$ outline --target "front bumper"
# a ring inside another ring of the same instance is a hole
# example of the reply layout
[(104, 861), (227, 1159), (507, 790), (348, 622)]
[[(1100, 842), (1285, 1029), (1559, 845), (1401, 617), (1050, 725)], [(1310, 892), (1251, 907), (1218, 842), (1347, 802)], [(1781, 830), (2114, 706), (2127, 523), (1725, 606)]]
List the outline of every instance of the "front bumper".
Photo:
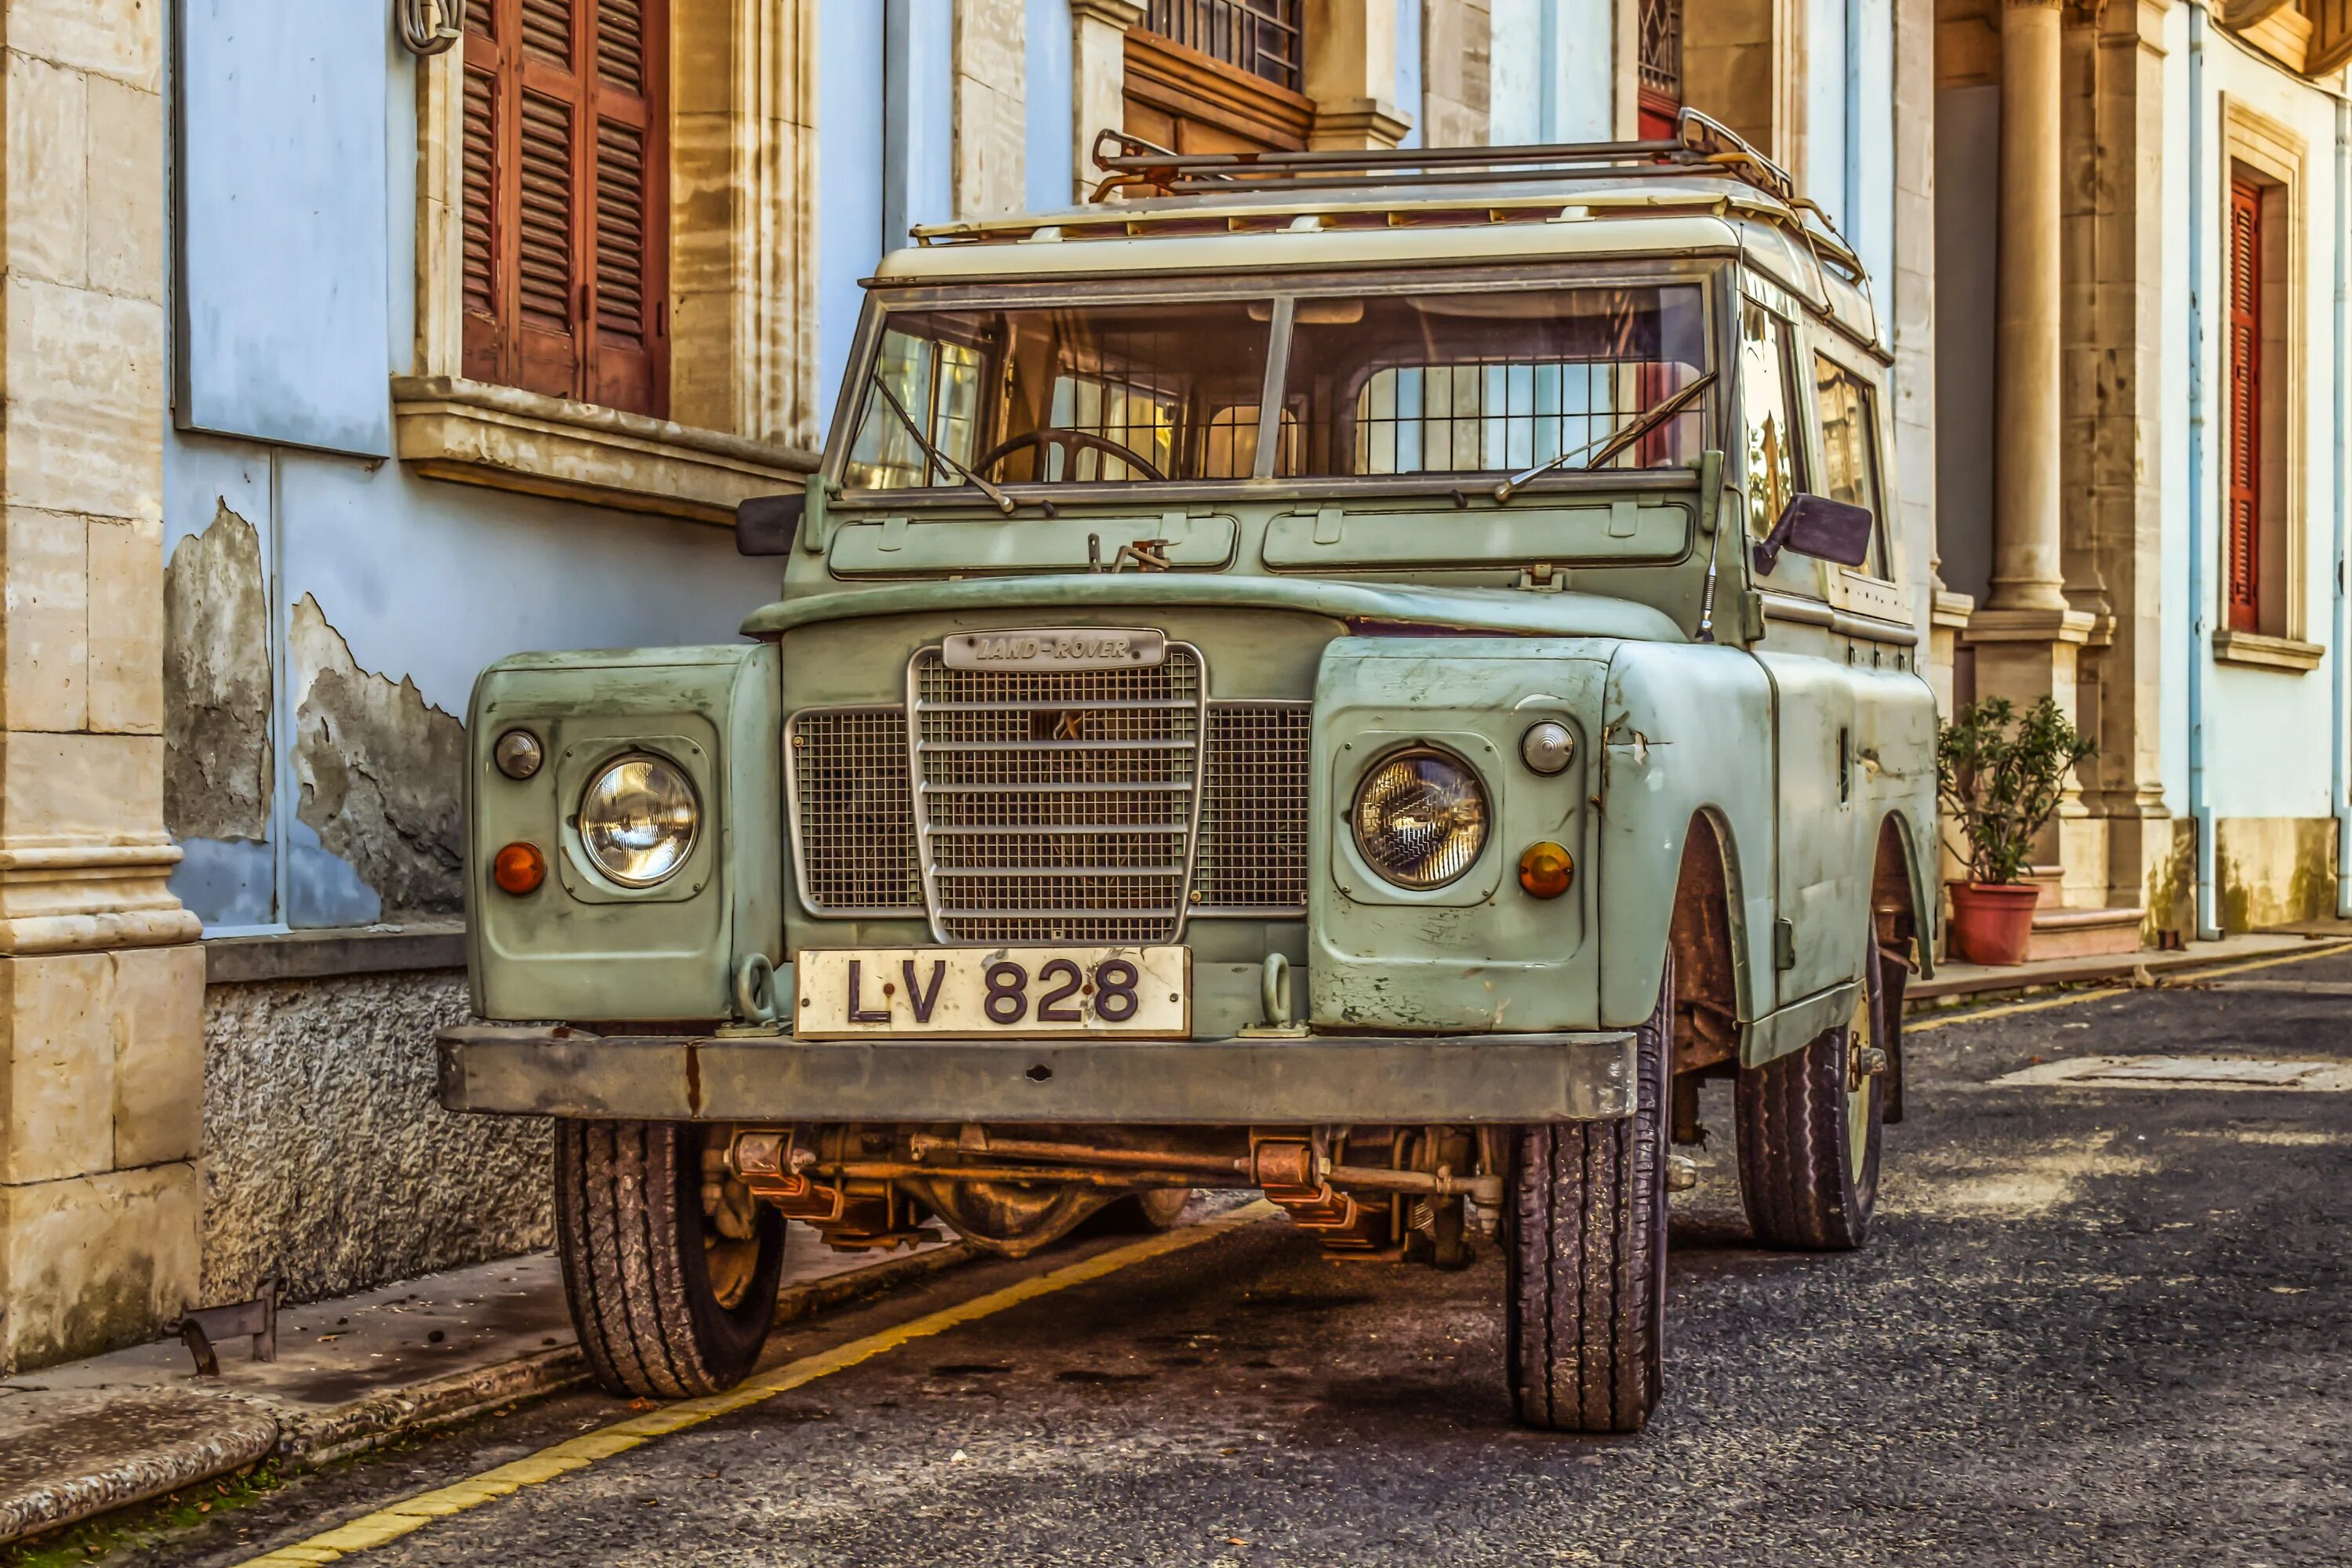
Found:
[(1635, 1036), (1629, 1031), (1441, 1037), (1349, 1036), (1206, 1040), (1022, 1039), (799, 1041), (782, 1037), (604, 1037), (571, 1027), (461, 1026), (440, 1032), (439, 1096), (446, 1110), (593, 1119), (737, 1121), (1021, 1122), (1245, 1125), (1375, 1123), (1526, 1123), (1618, 1119), (1633, 1113), (1636, 1079)]

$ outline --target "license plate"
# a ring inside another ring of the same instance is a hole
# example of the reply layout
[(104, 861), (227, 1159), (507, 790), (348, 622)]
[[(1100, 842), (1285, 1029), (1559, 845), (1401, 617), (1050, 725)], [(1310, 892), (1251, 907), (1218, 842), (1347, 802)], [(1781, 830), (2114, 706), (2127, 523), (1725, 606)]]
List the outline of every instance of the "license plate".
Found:
[(842, 1038), (866, 1036), (1126, 1035), (1180, 1037), (1189, 1034), (1189, 948), (1153, 946), (856, 949), (802, 951), (795, 965), (794, 1034), (805, 1038)]

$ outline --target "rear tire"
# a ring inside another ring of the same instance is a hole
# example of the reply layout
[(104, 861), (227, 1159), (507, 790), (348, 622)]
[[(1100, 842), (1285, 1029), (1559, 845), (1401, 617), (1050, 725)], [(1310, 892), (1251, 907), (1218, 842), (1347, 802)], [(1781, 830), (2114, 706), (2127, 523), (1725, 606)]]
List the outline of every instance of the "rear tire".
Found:
[(693, 1123), (558, 1121), (554, 1163), (557, 1232), (568, 1301), (583, 1352), (600, 1384), (618, 1395), (672, 1398), (711, 1394), (733, 1385), (750, 1373), (773, 1321), (784, 1250), (784, 1216), (766, 1205), (751, 1209), (747, 1237), (728, 1237), (703, 1207), (703, 1127)]
[(1666, 1235), (1665, 1164), (1674, 965), (1669, 955), (1657, 1009), (1639, 1031), (1635, 1114), (1617, 1121), (1550, 1124), (1519, 1129), (1510, 1183), (1510, 1233), (1506, 1255), (1507, 1358), (1514, 1408), (1526, 1425), (1563, 1432), (1633, 1432), (1643, 1427), (1663, 1392)]
[(1885, 962), (1873, 944), (1865, 946), (1862, 994), (1850, 1023), (1828, 1029), (1800, 1050), (1739, 1072), (1737, 1089), (1738, 1153), (1742, 1198), (1757, 1240), (1767, 1246), (1811, 1251), (1854, 1250), (1865, 1243), (1874, 1211), (1887, 1073), (1859, 1074), (1859, 1054), (1883, 1037), (1885, 1000), (1880, 968)]

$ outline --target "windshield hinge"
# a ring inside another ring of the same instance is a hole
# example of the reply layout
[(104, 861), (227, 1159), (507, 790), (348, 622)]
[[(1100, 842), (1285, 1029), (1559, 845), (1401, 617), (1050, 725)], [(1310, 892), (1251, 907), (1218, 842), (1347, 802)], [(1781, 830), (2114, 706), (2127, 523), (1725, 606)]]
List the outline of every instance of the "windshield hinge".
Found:
[(1549, 563), (1537, 563), (1522, 570), (1516, 585), (1520, 590), (1544, 592), (1561, 592), (1567, 588), (1568, 569)]

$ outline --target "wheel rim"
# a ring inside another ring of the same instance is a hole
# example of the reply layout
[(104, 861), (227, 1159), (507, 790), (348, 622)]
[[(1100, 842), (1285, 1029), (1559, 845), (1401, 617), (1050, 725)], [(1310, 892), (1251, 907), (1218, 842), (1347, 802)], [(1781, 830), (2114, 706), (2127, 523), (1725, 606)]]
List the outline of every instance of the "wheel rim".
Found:
[(758, 1268), (760, 1247), (758, 1239), (739, 1240), (715, 1236), (705, 1236), (706, 1273), (716, 1302), (724, 1310), (734, 1310), (747, 1296)]
[(1865, 1055), (1874, 1045), (1870, 995), (1867, 985), (1864, 986), (1847, 1031), (1846, 1089), (1847, 1164), (1851, 1178), (1858, 1186), (1863, 1179), (1866, 1162), (1871, 1104), (1875, 1075), (1864, 1071)]

